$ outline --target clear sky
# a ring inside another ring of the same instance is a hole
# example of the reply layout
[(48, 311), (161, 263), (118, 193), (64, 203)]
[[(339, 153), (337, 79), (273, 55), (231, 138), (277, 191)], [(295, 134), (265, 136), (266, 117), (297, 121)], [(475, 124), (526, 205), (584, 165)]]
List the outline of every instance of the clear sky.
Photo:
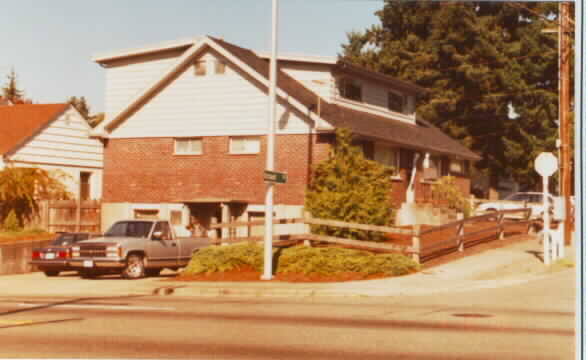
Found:
[[(4, 86), (11, 68), (15, 70), (19, 87), (36, 103), (50, 103), (63, 102), (72, 96), (86, 96), (92, 114), (104, 110), (105, 74), (101, 67), (90, 60), (96, 54), (208, 34), (252, 50), (271, 51), (271, 0), (103, 0), (97, 1), (63, 0), (0, 0), (0, 86)], [(339, 53), (349, 31), (362, 30), (379, 21), (374, 12), (382, 8), (383, 0), (280, 0), (279, 52), (333, 56)]]

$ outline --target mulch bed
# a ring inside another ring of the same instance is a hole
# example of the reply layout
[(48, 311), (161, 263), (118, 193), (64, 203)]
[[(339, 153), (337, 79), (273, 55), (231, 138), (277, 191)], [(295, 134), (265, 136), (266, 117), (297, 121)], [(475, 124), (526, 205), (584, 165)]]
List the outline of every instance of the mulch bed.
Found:
[[(527, 241), (525, 234), (526, 226), (513, 226), (506, 231), (506, 236), (504, 240), (496, 240), (496, 233), (492, 236), (482, 235), (473, 246), (466, 247), (464, 251), (460, 252), (454, 249), (449, 249), (442, 255), (426, 261), (422, 264), (422, 269), (426, 269), (451, 262), (464, 257), (478, 254), (493, 249), (505, 247), (515, 243)], [(298, 273), (276, 274), (271, 281), (307, 283), (338, 282), (377, 279), (390, 277), (383, 274), (367, 275), (349, 272), (335, 275), (305, 274)], [(217, 273), (194, 275), (181, 275), (168, 280), (177, 281), (237, 282), (266, 281), (261, 279), (261, 273), (249, 267), (244, 267), (237, 270)], [(447, 237), (453, 235), (447, 233), (453, 230), (435, 232), (430, 235), (425, 235), (422, 240), (422, 245), (429, 245), (443, 241)], [(385, 243), (411, 246), (411, 237), (407, 235), (388, 234)], [(484, 222), (470, 225), (466, 227), (465, 231), (470, 232), (489, 227), (494, 226), (494, 222)], [(422, 230), (426, 230), (432, 226), (422, 226)], [(357, 248), (351, 246), (343, 247)], [(408, 229), (411, 227), (402, 227)]]
[[(275, 274), (272, 280), (267, 281), (285, 282), (308, 283), (341, 282), (349, 281), (377, 279), (387, 277), (383, 274), (367, 275), (353, 272), (347, 272), (334, 275), (328, 275), (312, 274), (308, 275), (300, 273)], [(261, 279), (262, 273), (249, 268), (240, 268), (242, 269), (217, 273), (194, 275), (181, 275), (168, 280), (175, 281), (228, 282), (239, 282), (266, 281)]]

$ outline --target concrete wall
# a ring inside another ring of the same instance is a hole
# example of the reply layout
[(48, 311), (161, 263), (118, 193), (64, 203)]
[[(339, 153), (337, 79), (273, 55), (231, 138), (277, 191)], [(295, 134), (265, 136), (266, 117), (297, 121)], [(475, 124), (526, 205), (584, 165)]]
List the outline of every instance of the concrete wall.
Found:
[(28, 264), (31, 259), (33, 248), (42, 247), (47, 245), (53, 241), (51, 240), (37, 240), (39, 241), (22, 242), (0, 245), (0, 275), (19, 274), (28, 273), (36, 271), (36, 268)]

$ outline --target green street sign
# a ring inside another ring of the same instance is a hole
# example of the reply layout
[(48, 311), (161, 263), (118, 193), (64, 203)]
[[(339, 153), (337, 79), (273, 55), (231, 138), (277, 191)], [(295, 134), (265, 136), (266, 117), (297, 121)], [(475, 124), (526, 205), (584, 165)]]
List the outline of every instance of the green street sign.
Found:
[(264, 172), (264, 181), (267, 182), (272, 183), (285, 184), (287, 181), (287, 174), (285, 173), (278, 172), (266, 170)]

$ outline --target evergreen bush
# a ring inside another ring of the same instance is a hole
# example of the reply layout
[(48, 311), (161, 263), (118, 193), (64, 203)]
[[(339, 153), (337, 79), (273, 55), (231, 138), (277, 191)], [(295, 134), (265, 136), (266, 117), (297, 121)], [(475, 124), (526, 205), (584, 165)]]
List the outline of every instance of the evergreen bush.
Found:
[(432, 196), (437, 199), (446, 203), (447, 208), (456, 210), (463, 213), (465, 218), (466, 217), (470, 216), (472, 209), (469, 201), (459, 189), (455, 183), (455, 178), (451, 176), (443, 176), (432, 187)]
[[(359, 147), (352, 145), (352, 135), (349, 129), (337, 129), (336, 134), (336, 142), (333, 152), (329, 158), (318, 164), (314, 170), (309, 188), (306, 192), (305, 205), (306, 210), (315, 218), (338, 220), (348, 222), (385, 226), (391, 224), (393, 214), (390, 201), (392, 169), (379, 163), (365, 158), (362, 151)], [(312, 232), (316, 234), (372, 241), (381, 241), (385, 238), (382, 233), (323, 226), (311, 226)]]
[[(282, 249), (280, 256), (277, 259), (276, 273), (295, 273), (329, 275), (333, 275), (341, 273), (354, 272), (365, 275), (380, 274), (391, 276), (400, 276), (419, 270), (419, 266), (409, 257), (398, 254), (375, 254), (365, 251), (333, 247), (319, 248), (299, 246)], [(228, 246), (215, 246), (202, 249), (194, 254), (190, 263), (184, 270), (183, 274), (205, 274), (235, 270), (245, 266), (251, 267), (259, 272), (263, 272), (263, 247), (256, 244), (236, 244)]]

